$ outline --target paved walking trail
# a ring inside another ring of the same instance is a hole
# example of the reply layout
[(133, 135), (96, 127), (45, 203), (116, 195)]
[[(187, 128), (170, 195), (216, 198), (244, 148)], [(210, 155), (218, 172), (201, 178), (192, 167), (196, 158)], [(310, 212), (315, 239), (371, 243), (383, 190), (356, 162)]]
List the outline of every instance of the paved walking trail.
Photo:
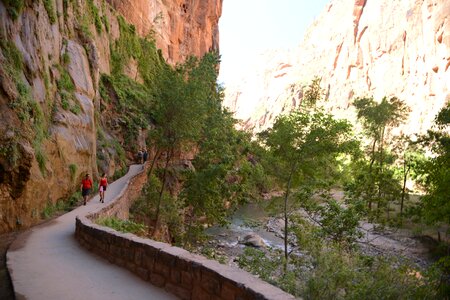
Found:
[[(75, 227), (75, 216), (84, 215), (106, 204), (99, 203), (99, 196), (97, 195), (90, 200), (86, 206), (82, 206), (56, 219), (31, 229), (21, 234), (11, 245), (7, 255), (7, 264), (13, 284), (17, 299), (44, 300), (76, 300), (99, 300), (106, 299), (111, 300), (138, 299), (176, 299), (176, 297), (142, 280), (133, 274), (82, 248), (75, 239), (74, 235)], [(134, 176), (142, 169), (142, 165), (133, 165), (125, 176), (109, 185), (105, 195), (105, 202), (111, 201), (125, 186), (130, 178)]]

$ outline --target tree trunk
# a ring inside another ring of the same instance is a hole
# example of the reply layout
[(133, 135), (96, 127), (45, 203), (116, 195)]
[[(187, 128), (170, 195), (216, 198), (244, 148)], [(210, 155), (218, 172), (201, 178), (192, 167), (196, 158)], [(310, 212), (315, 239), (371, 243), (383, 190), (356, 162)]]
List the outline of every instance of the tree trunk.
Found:
[[(148, 179), (150, 179), (153, 171), (153, 169), (155, 165), (156, 161), (160, 154), (160, 149), (158, 148), (155, 154), (153, 159), (152, 160), (150, 167), (147, 174)], [(150, 212), (150, 201), (151, 200), (147, 199), (147, 211)]]
[(284, 199), (284, 219), (285, 223), (284, 230), (284, 252), (285, 256), (284, 269), (285, 273), (287, 269), (288, 259), (288, 248), (287, 250), (288, 242), (288, 210), (287, 212), (288, 199), (290, 192), (291, 185), (293, 173), (296, 167), (296, 163), (294, 163), (291, 169), (289, 176)]
[(160, 191), (159, 196), (156, 213), (155, 219), (155, 224), (154, 229), (152, 235), (154, 235), (159, 225), (159, 220), (160, 208), (163, 194), (165, 186), (166, 181), (166, 177), (168, 166), (169, 163), (172, 156), (173, 150), (173, 148), (169, 148), (171, 149), (167, 152), (167, 156), (163, 174), (163, 180)]
[[(383, 126), (380, 133), (379, 150), (379, 169), (377, 173), (377, 178), (381, 178), (378, 176), (383, 176), (383, 164), (384, 166), (383, 159), (384, 141), (385, 127)], [(379, 181), (378, 188), (378, 195), (377, 212), (377, 216), (379, 216), (380, 215), (380, 211), (381, 201), (382, 190), (380, 182)]]
[[(375, 159), (375, 151), (376, 143), (377, 139), (375, 137), (372, 146), (371, 157), (371, 161), (369, 167), (369, 174), (372, 181), (372, 170)], [(369, 199), (368, 206), (370, 212), (372, 208), (372, 195), (369, 195)], [(372, 185), (373, 185), (373, 182), (369, 183)]]
[(149, 176), (147, 177), (151, 177), (153, 169), (157, 159), (161, 153), (160, 154), (160, 150), (159, 147), (156, 151), (156, 152), (153, 159), (149, 170), (147, 175)]
[(406, 167), (407, 165), (405, 158), (404, 161), (403, 165), (404, 173), (403, 183), (401, 199), (400, 214), (400, 220), (402, 224), (403, 217), (403, 213), (404, 203), (406, 192), (406, 183), (409, 171), (410, 171), (410, 166)]

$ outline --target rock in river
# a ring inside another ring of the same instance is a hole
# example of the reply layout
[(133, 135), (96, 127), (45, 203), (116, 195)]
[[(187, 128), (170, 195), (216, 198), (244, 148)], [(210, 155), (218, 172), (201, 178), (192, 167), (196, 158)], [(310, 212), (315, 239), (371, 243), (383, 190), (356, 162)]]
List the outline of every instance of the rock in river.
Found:
[(247, 235), (241, 240), (240, 239), (240, 243), (245, 245), (259, 248), (260, 247), (265, 247), (266, 245), (264, 241), (258, 234), (254, 233), (251, 233)]

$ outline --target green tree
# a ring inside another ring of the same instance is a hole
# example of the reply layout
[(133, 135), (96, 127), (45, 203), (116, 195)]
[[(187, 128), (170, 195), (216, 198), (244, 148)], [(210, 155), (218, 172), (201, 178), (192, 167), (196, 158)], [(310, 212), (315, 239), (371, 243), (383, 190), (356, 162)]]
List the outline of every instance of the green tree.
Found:
[(392, 139), (389, 138), (391, 130), (405, 120), (409, 113), (409, 109), (402, 101), (395, 97), (388, 98), (384, 97), (379, 104), (372, 98), (359, 98), (355, 100), (353, 104), (357, 111), (357, 116), (363, 127), (364, 133), (369, 140), (370, 144), (367, 148), (367, 158), (363, 158), (357, 165), (354, 184), (348, 186), (348, 191), (352, 198), (363, 198), (367, 203), (369, 210), (371, 210), (373, 201), (377, 201), (377, 216), (380, 212), (380, 208), (396, 198), (400, 192), (401, 188), (400, 184), (394, 176), (394, 171), (391, 167), (395, 159), (390, 150), (392, 146)]
[(206, 124), (206, 120), (211, 106), (218, 105), (215, 96), (217, 92), (216, 88), (217, 72), (217, 66), (219, 62), (219, 56), (215, 53), (208, 53), (200, 60), (193, 57), (189, 58), (183, 65), (180, 65), (173, 71), (164, 72), (164, 76), (161, 80), (162, 85), (160, 95), (160, 101), (156, 104), (153, 116), (156, 126), (150, 137), (156, 149), (156, 154), (151, 165), (161, 153), (165, 153), (165, 160), (162, 177), (162, 183), (157, 204), (155, 217), (156, 221), (154, 230), (158, 229), (161, 203), (166, 186), (167, 176), (167, 172), (171, 161), (177, 151), (181, 152), (189, 147), (193, 148), (198, 141)]
[(417, 143), (412, 141), (410, 137), (402, 135), (397, 140), (394, 144), (393, 149), (393, 153), (395, 153), (396, 161), (396, 166), (398, 169), (398, 176), (402, 183), (401, 193), (400, 200), (400, 213), (399, 218), (400, 224), (402, 224), (404, 215), (406, 200), (410, 199), (409, 198), (409, 191), (407, 187), (407, 180), (410, 178), (417, 177), (416, 171), (418, 167), (425, 159), (424, 152), (418, 145)]
[(289, 215), (293, 208), (290, 200), (291, 192), (298, 192), (303, 189), (311, 191), (329, 186), (331, 180), (336, 174), (337, 159), (340, 153), (349, 152), (354, 145), (351, 134), (351, 126), (347, 121), (335, 120), (332, 116), (319, 111), (305, 112), (295, 111), (287, 115), (278, 117), (272, 128), (262, 132), (258, 137), (268, 152), (269, 156), (268, 170), (273, 175), (284, 190), (283, 211), (285, 224), (284, 231), (284, 254), (287, 265), (288, 255), (288, 241)]
[(421, 141), (422, 145), (429, 147), (434, 156), (422, 164), (420, 172), (424, 178), (423, 182), (427, 193), (422, 199), (425, 220), (429, 223), (445, 222), (446, 224), (450, 224), (450, 136), (449, 132), (450, 124), (450, 104), (448, 103), (436, 116), (434, 128), (428, 131), (427, 135), (423, 137)]

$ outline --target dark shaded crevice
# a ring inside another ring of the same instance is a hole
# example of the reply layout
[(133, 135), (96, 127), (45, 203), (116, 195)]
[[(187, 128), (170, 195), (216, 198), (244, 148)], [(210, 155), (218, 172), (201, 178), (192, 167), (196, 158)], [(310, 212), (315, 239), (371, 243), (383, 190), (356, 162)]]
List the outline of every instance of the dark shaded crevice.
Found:
[(0, 235), (0, 299), (5, 300), (14, 300), (16, 299), (10, 275), (7, 268), (6, 261), (6, 256), (9, 246), (14, 240), (18, 233), (19, 232), (11, 232), (6, 234)]

